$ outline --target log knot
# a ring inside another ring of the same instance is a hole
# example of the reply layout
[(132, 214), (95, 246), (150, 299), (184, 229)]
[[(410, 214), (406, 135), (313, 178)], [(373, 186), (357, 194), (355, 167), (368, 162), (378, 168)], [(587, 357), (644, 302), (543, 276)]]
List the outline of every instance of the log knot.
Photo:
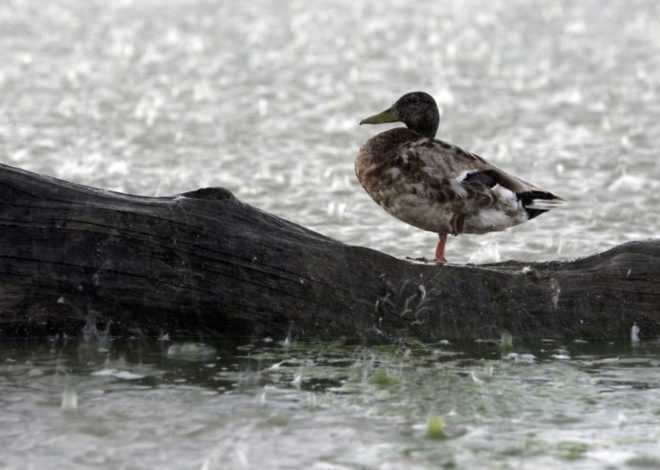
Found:
[(228, 190), (224, 188), (218, 187), (210, 187), (208, 188), (202, 188), (180, 194), (180, 196), (197, 199), (210, 200), (236, 200), (235, 196)]

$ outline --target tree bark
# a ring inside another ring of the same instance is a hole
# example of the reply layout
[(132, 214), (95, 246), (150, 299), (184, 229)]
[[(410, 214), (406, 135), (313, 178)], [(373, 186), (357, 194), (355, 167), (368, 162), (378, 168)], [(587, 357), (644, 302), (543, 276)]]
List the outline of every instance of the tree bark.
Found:
[(607, 339), (628, 338), (634, 322), (640, 327), (641, 338), (657, 337), (660, 332), (660, 241), (632, 242), (579, 260), (536, 263), (509, 262), (487, 265), (423, 265), (400, 260), (367, 248), (346, 245), (240, 202), (223, 188), (206, 188), (171, 197), (142, 197), (89, 188), (0, 164), (0, 334), (7, 336), (78, 334), (85, 328), (109, 328), (112, 333), (156, 335), (162, 332), (185, 335), (356, 338), (383, 340), (412, 337), (422, 340), (496, 338), (506, 329), (515, 337)]

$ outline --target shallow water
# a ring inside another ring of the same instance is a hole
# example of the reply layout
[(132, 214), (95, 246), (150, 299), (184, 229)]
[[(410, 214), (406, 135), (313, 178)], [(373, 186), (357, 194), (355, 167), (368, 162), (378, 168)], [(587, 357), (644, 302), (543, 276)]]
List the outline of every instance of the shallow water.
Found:
[[(0, 352), (0, 468), (179, 468), (184, 469), (299, 468), (333, 469), (502, 468), (585, 468), (660, 467), (660, 344), (653, 343), (637, 345), (542, 342), (534, 346), (516, 345), (504, 352), (497, 343), (456, 344), (403, 342), (396, 346), (353, 345), (342, 342), (315, 343), (266, 341), (209, 343), (130, 340), (66, 340), (6, 342)], [(427, 437), (427, 423), (431, 417), (439, 418), (444, 426), (443, 436)]]
[[(444, 114), (439, 136), (485, 157), (501, 167), (567, 198), (570, 204), (506, 232), (450, 239), (447, 258), (456, 263), (567, 258), (597, 252), (625, 241), (656, 236), (660, 220), (660, 125), (660, 3), (653, 0), (623, 2), (502, 0), (382, 1), (327, 0), (176, 1), (4, 0), (0, 8), (0, 162), (90, 185), (145, 195), (174, 194), (205, 186), (225, 186), (245, 201), (347, 243), (368, 246), (396, 256), (430, 256), (436, 236), (407, 227), (382, 211), (362, 190), (353, 174), (353, 159), (360, 144), (387, 126), (357, 127), (359, 119), (384, 109), (405, 92), (422, 88), (435, 96)], [(97, 340), (0, 341), (0, 468), (316, 468), (585, 468), (659, 466), (660, 349), (655, 342), (638, 345), (540, 342), (502, 351), (493, 343), (369, 346), (334, 343), (240, 341), (199, 345), (190, 341)], [(434, 440), (425, 436), (429, 418), (442, 420), (446, 437)]]

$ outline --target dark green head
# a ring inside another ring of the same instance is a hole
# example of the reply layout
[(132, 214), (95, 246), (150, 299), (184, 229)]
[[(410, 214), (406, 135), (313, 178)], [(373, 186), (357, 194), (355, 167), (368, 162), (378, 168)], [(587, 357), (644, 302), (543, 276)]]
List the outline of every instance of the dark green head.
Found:
[(428, 94), (424, 92), (412, 92), (404, 95), (400, 98), (388, 109), (378, 114), (362, 120), (359, 124), (374, 124), (394, 122), (402, 122), (410, 129), (422, 136), (433, 138), (437, 131), (440, 120), (438, 108), (434, 99)]

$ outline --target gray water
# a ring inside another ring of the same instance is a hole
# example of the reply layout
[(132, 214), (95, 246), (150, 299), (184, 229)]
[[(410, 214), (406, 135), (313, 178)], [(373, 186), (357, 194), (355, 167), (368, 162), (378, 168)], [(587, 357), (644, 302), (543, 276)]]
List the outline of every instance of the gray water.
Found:
[[(655, 237), (660, 221), (660, 158), (660, 4), (654, 0), (618, 1), (447, 0), (437, 1), (200, 1), (3, 0), (0, 9), (0, 162), (81, 183), (144, 195), (169, 195), (205, 186), (225, 186), (244, 201), (347, 243), (371, 247), (398, 257), (431, 255), (436, 238), (391, 218), (369, 199), (353, 175), (353, 159), (360, 144), (388, 126), (357, 126), (359, 119), (384, 109), (404, 92), (421, 89), (434, 95), (442, 110), (440, 137), (486, 157), (499, 166), (567, 198), (570, 204), (506, 232), (450, 239), (446, 256), (454, 263), (571, 258), (600, 251), (625, 241)], [(170, 342), (63, 340), (0, 343), (0, 468), (100, 467), (105, 468), (435, 468), (439, 466), (513, 468), (600, 468), (606, 465), (659, 466), (658, 345), (538, 343), (503, 352), (492, 344), (367, 346), (297, 341), (287, 347), (263, 341), (196, 345), (179, 337)], [(438, 440), (424, 436), (429, 418), (443, 420), (446, 437)]]
[[(317, 343), (264, 341), (211, 343), (149, 342), (142, 340), (113, 341), (98, 339), (85, 341), (6, 342), (0, 352), (0, 468), (207, 469), (291, 469), (568, 468), (660, 467), (660, 344), (639, 345), (544, 342), (535, 346), (516, 345), (504, 351), (496, 343), (449, 344), (421, 344), (410, 342), (392, 346), (364, 346), (338, 342)], [(427, 436), (428, 421), (433, 418), (445, 424), (442, 436)]]

